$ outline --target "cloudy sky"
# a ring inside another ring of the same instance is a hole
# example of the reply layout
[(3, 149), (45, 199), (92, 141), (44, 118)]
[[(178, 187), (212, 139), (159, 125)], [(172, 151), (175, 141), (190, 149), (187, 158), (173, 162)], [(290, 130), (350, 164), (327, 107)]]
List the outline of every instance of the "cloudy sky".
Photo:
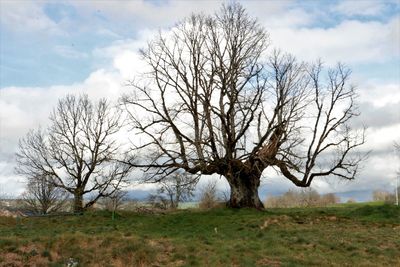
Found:
[[(167, 29), (179, 20), (193, 12), (211, 13), (217, 10), (223, 2), (215, 1), (140, 1), (56, 1), (0, 0), (0, 190), (9, 194), (17, 195), (23, 191), (24, 179), (14, 174), (15, 154), (19, 138), (23, 137), (30, 128), (46, 125), (49, 113), (59, 98), (68, 93), (88, 93), (91, 98), (104, 97), (116, 100), (121, 93), (132, 90), (124, 84), (140, 69), (140, 61), (137, 52), (160, 29)], [(346, 63), (352, 70), (352, 82), (357, 85), (361, 115), (354, 124), (368, 126), (367, 142), (363, 149), (372, 151), (358, 179), (351, 182), (338, 181), (330, 178), (314, 182), (314, 186), (320, 193), (335, 192), (342, 196), (365, 200), (369, 198), (372, 190), (377, 189), (393, 190), (395, 183), (396, 169), (400, 168), (399, 159), (394, 156), (393, 141), (400, 140), (400, 1), (362, 1), (272, 1), (241, 1), (252, 16), (257, 17), (269, 32), (273, 46), (291, 53), (304, 60), (314, 60), (320, 57), (328, 66), (340, 61)], [(267, 172), (260, 191), (261, 199), (267, 194), (278, 194), (295, 187), (274, 172)]]

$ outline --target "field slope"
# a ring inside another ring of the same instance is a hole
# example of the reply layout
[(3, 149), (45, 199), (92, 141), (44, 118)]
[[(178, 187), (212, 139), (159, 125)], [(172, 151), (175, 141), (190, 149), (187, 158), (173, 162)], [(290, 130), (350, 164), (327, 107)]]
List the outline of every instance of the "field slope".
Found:
[(208, 211), (182, 210), (160, 214), (142, 214), (126, 212), (119, 213), (115, 220), (111, 220), (111, 213), (103, 211), (89, 212), (84, 215), (43, 218), (20, 218), (0, 217), (0, 266), (89, 266), (400, 266), (400, 209), (394, 206), (384, 205), (364, 205), (347, 205), (328, 208), (293, 209), (271, 209), (266, 211), (217, 209)]

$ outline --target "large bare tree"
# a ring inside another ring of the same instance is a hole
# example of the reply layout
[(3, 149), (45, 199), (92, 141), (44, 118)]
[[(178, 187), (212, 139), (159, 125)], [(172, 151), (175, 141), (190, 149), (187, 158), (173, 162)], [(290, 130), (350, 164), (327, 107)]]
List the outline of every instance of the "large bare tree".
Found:
[(249, 16), (240, 4), (225, 5), (215, 16), (193, 15), (179, 23), (168, 32), (159, 34), (141, 53), (149, 68), (139, 82), (133, 80), (134, 94), (124, 96), (123, 101), (130, 115), (134, 133), (138, 135), (135, 148), (141, 158), (131, 165), (145, 167), (155, 180), (166, 176), (180, 168), (192, 174), (218, 174), (225, 177), (231, 187), (229, 206), (264, 208), (257, 194), (263, 172), (269, 167), (274, 168), (297, 186), (308, 187), (315, 178), (326, 176), (335, 176), (345, 179), (353, 179), (356, 175), (361, 158), (352, 151), (364, 142), (363, 129), (359, 132), (350, 129), (348, 122), (357, 114), (354, 100), (355, 96), (354, 87), (348, 84), (350, 70), (339, 63), (336, 68), (326, 70), (320, 62), (309, 64), (296, 60), (293, 56), (277, 51), (267, 51), (270, 42), (267, 32), (257, 21)]
[[(108, 102), (103, 99), (94, 104), (89, 100), (87, 94), (77, 97), (69, 95), (59, 101), (57, 106), (50, 115), (50, 123), (49, 128), (30, 131), (25, 138), (20, 140), (18, 153), (16, 155), (18, 164), (16, 170), (19, 174), (23, 174), (29, 179), (45, 176), (51, 178), (50, 182), (55, 186), (63, 189), (73, 194), (74, 198), (73, 212), (81, 212), (92, 205), (100, 198), (112, 194), (124, 181), (132, 166), (122, 164), (117, 161), (119, 146), (114, 136), (121, 129), (120, 113), (112, 108)], [(93, 197), (84, 203), (83, 197), (88, 194)]]

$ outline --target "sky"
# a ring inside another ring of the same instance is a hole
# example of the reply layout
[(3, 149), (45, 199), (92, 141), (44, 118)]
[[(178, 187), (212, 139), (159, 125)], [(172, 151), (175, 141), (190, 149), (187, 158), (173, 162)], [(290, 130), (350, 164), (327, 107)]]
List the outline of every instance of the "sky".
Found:
[[(160, 30), (167, 30), (181, 19), (193, 13), (215, 13), (225, 1), (152, 1), (148, 0), (124, 1), (58, 1), (0, 0), (0, 192), (18, 196), (24, 189), (24, 178), (14, 174), (15, 158), (19, 140), (31, 129), (48, 124), (48, 116), (59, 98), (69, 93), (86, 93), (92, 98), (104, 97), (116, 101), (120, 95), (131, 90), (126, 84), (142, 67), (138, 51)], [(321, 193), (335, 192), (344, 198), (353, 198), (360, 201), (368, 200), (373, 190), (394, 191), (396, 172), (400, 167), (400, 159), (394, 154), (393, 141), (400, 142), (400, 0), (386, 1), (327, 1), (285, 1), (271, 0), (267, 1), (240, 1), (251, 16), (256, 17), (269, 33), (272, 43), (271, 48), (277, 48), (293, 54), (301, 60), (314, 61), (319, 58), (329, 67), (341, 61), (352, 69), (352, 83), (356, 85), (360, 115), (354, 123), (355, 127), (367, 126), (367, 141), (361, 150), (370, 151), (370, 155), (357, 179), (353, 181), (342, 181), (332, 177), (314, 181), (313, 187)], [(268, 195), (276, 195), (296, 187), (272, 170), (265, 174), (259, 193), (262, 200)], [(142, 194), (150, 187), (137, 187), (133, 188)], [(223, 191), (227, 184), (219, 178), (219, 187)], [(202, 184), (208, 179), (218, 179), (218, 177), (204, 177)]]

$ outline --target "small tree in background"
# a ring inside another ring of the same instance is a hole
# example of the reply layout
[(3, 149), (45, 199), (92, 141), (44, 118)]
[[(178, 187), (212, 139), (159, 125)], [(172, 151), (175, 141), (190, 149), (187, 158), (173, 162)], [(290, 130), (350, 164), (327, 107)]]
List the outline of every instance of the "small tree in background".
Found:
[(127, 195), (128, 192), (121, 189), (122, 188), (116, 188), (118, 189), (114, 190), (112, 194), (111, 194), (105, 198), (104, 199), (105, 208), (109, 211), (112, 211), (112, 218), (114, 221), (115, 217), (116, 211), (120, 208), (126, 199)]
[(169, 202), (165, 196), (157, 193), (158, 194), (149, 194), (148, 198), (147, 199), (147, 204), (149, 205), (153, 208), (166, 210), (169, 206)]
[(128, 192), (118, 188), (119, 189), (115, 190), (112, 194), (105, 198), (104, 197), (104, 201), (105, 209), (114, 212), (119, 209), (127, 198), (127, 196)]
[(147, 199), (148, 204), (154, 208), (165, 209), (176, 209), (181, 202), (188, 201), (194, 196), (194, 192), (198, 181), (201, 176), (195, 175), (191, 175), (187, 173), (176, 172), (171, 174), (166, 178), (164, 178), (158, 181), (159, 185), (157, 192), (149, 195)]
[(312, 207), (317, 206), (321, 204), (321, 197), (319, 193), (314, 189), (312, 188), (305, 188), (301, 190), (299, 194), (299, 201), (300, 206), (307, 207)]
[(175, 173), (167, 178), (160, 181), (161, 186), (158, 191), (158, 194), (165, 195), (169, 203), (169, 207), (173, 209), (177, 208), (179, 204), (184, 201), (188, 201), (194, 196), (194, 192), (198, 181), (200, 176), (195, 176), (185, 173)]
[(63, 209), (65, 209), (68, 201), (69, 193), (61, 188), (56, 187), (51, 181), (49, 177), (45, 175), (39, 175), (41, 176), (34, 177), (29, 180), (26, 187), (26, 191), (21, 195), (23, 205), (26, 209), (35, 214), (47, 214), (60, 211)]

